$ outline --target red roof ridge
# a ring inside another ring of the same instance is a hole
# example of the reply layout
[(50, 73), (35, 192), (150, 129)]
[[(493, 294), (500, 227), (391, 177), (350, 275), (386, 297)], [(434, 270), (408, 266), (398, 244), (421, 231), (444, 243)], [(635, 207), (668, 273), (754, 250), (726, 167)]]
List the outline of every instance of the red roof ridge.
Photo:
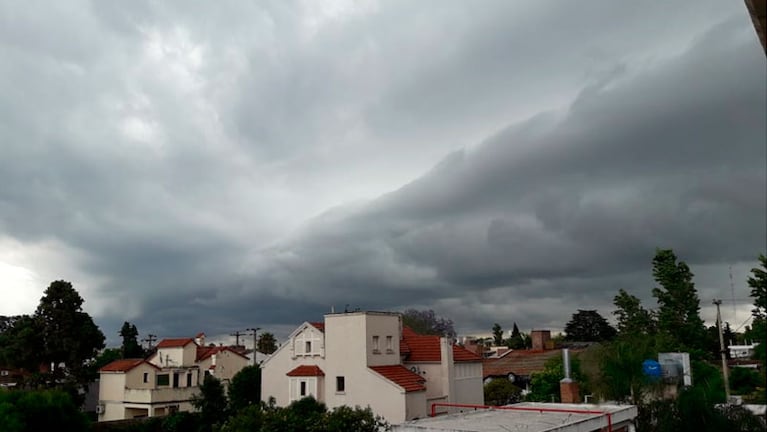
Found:
[(165, 338), (158, 343), (156, 347), (159, 348), (163, 348), (184, 347), (190, 343), (194, 343), (196, 344), (193, 338)]
[(368, 367), (386, 379), (403, 388), (407, 392), (424, 391), (427, 389), (424, 385), (426, 379), (412, 371), (401, 365), (390, 365), (386, 366), (370, 366)]
[(324, 333), (325, 331), (325, 323), (323, 322), (309, 322), (310, 326), (311, 325), (320, 331)]
[(315, 376), (326, 376), (323, 370), (316, 365), (301, 365), (286, 373), (287, 376), (295, 377), (298, 376), (317, 377)]
[(127, 372), (138, 366), (143, 363), (145, 363), (157, 369), (161, 369), (160, 368), (144, 359), (140, 358), (131, 358), (129, 359), (119, 359), (111, 362), (99, 369), (99, 371), (108, 372)]

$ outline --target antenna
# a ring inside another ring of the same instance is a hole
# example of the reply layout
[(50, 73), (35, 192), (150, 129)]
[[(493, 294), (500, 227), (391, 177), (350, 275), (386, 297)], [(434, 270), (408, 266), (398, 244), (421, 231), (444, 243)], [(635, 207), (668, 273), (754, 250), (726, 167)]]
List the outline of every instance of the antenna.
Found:
[(732, 270), (732, 265), (729, 265), (729, 277), (731, 292), (733, 311), (734, 317), (736, 313), (735, 294)]
[(148, 333), (147, 338), (141, 340), (144, 342), (147, 342), (148, 346), (148, 349), (152, 349), (152, 346), (153, 342), (157, 340), (157, 336), (153, 334), (149, 334)]
[(235, 336), (236, 339), (235, 346), (239, 346), (239, 337), (245, 335), (245, 333), (238, 330), (231, 334), (229, 335), (234, 336)]

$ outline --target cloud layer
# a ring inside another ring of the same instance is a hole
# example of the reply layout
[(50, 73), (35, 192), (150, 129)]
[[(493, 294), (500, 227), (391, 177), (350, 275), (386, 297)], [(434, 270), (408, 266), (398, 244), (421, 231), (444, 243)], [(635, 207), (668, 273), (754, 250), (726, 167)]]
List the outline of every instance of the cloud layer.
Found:
[[(508, 326), (561, 328), (576, 308), (598, 308), (608, 316), (613, 295), (621, 287), (650, 300), (650, 261), (656, 247), (669, 247), (698, 269), (701, 298), (728, 296), (720, 276), (733, 264), (740, 299), (746, 270), (766, 245), (765, 61), (745, 10), (713, 1), (691, 10), (682, 2), (661, 7), (595, 1), (573, 6), (543, 2), (496, 2), (479, 9), (465, 3), (338, 2), (208, 6), (136, 2), (118, 7), (95, 1), (67, 10), (1, 7), (0, 40), (6, 54), (0, 65), (0, 140), (0, 270), (18, 305), (34, 304), (51, 278), (73, 279), (105, 331), (113, 334), (124, 319), (135, 321), (141, 330), (173, 337), (204, 330), (215, 335), (254, 325), (281, 330), (334, 308), (391, 309), (426, 306), (454, 319), (462, 331), (487, 330), (496, 321)], [(747, 307), (729, 319), (745, 319)]]

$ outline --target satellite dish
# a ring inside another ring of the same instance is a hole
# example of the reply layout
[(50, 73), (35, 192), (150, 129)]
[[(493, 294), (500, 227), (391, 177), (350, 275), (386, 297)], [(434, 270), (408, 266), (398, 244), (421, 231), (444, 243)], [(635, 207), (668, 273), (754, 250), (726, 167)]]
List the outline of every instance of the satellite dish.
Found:
[(509, 373), (508, 376), (508, 380), (513, 383), (516, 381), (516, 377), (513, 373)]

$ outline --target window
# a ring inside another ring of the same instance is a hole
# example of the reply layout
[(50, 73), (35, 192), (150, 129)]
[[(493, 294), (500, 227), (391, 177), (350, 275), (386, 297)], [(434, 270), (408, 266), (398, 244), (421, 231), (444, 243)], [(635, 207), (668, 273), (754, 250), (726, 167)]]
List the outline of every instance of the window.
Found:
[(167, 374), (158, 374), (156, 377), (156, 385), (159, 386), (168, 386), (170, 383), (169, 375)]
[(300, 384), (300, 396), (306, 396), (306, 381), (301, 381)]
[(305, 344), (305, 354), (310, 354), (312, 351), (312, 345), (311, 341), (306, 341)]
[(391, 336), (386, 336), (386, 347), (387, 353), (392, 353), (393, 351), (393, 337)]
[(143, 383), (148, 383), (148, 376), (149, 374), (145, 372), (144, 374), (143, 372)]
[(4, 370), (0, 371), (0, 376), (9, 376), (9, 371), (7, 370)]
[(192, 374), (190, 373), (189, 372), (186, 376), (186, 385), (187, 387), (191, 387), (192, 385)]
[(337, 376), (336, 379), (336, 392), (341, 393), (345, 392), (345, 377), (341, 376)]
[(372, 337), (373, 351), (375, 353), (379, 353), (379, 335), (378, 337), (377, 335)]

